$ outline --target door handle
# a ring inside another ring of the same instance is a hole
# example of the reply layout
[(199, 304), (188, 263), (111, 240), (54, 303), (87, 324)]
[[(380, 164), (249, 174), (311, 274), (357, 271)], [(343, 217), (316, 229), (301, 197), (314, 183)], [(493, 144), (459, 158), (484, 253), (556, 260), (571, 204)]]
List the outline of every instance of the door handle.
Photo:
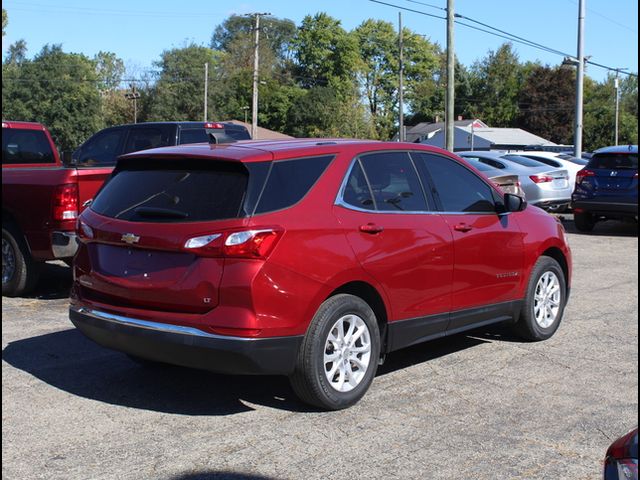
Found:
[(383, 227), (377, 225), (372, 223), (367, 223), (369, 224), (361, 225), (359, 228), (360, 231), (364, 233), (373, 234), (377, 234), (383, 231)]
[(465, 233), (470, 231), (474, 227), (472, 227), (465, 223), (461, 223), (455, 226), (454, 225), (454, 230)]

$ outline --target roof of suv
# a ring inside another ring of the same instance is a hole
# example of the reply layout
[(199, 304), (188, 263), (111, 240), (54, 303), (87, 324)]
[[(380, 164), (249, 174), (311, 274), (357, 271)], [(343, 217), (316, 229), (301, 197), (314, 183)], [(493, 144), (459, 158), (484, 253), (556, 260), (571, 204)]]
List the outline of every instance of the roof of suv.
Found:
[[(292, 140), (249, 140), (226, 144), (212, 144), (204, 143), (155, 148), (123, 155), (120, 159), (128, 159), (141, 157), (168, 158), (183, 157), (187, 155), (194, 158), (253, 162), (271, 160), (276, 157), (283, 158), (298, 156), (312, 156), (338, 153), (343, 146), (370, 145), (382, 150), (396, 148), (400, 145), (416, 150), (417, 144), (400, 144), (396, 142), (382, 142), (371, 140), (337, 139), (294, 139)], [(422, 146), (421, 150), (439, 150)]]
[(611, 153), (617, 153), (622, 154), (629, 153), (633, 153), (638, 154), (638, 145), (620, 145), (618, 146), (614, 146), (604, 147), (599, 149), (594, 152), (594, 154)]

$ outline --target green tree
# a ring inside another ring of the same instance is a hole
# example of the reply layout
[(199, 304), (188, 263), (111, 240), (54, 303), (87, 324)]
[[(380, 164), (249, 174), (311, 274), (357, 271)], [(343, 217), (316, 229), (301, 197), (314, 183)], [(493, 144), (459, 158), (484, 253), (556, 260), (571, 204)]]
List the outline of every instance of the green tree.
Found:
[[(252, 56), (253, 49), (255, 21), (253, 17), (232, 15), (214, 30), (211, 42), (211, 48), (215, 50), (229, 52), (234, 49), (234, 45), (239, 43), (250, 47)], [(290, 45), (296, 31), (295, 23), (291, 20), (268, 16), (260, 19), (261, 48), (270, 50), (277, 59), (283, 63), (289, 58)]]
[(305, 16), (292, 42), (296, 64), (295, 72), (298, 81), (305, 89), (317, 86), (328, 86), (338, 90), (339, 94), (350, 95), (353, 91), (357, 68), (360, 61), (355, 37), (344, 30), (340, 21), (324, 13), (319, 13), (314, 16)]
[[(191, 44), (183, 48), (178, 48), (164, 51), (161, 56), (161, 60), (154, 63), (161, 71), (158, 80), (149, 92), (149, 102), (148, 120), (153, 121), (173, 120), (178, 121), (197, 121), (203, 119), (204, 87), (204, 65), (208, 62), (210, 70), (214, 70), (219, 60), (219, 54), (206, 47)], [(209, 88), (209, 103), (216, 94), (213, 88)], [(214, 118), (216, 112), (210, 110), (209, 114), (210, 118)], [(208, 86), (215, 86), (213, 82)]]
[(353, 33), (358, 43), (360, 60), (358, 75), (369, 109), (370, 114), (376, 127), (377, 137), (388, 139), (394, 129), (397, 106), (397, 92), (399, 67), (398, 58), (398, 36), (390, 22), (369, 19), (356, 28)]
[(6, 32), (5, 31), (8, 24), (8, 17), (7, 13), (5, 9), (2, 9), (2, 37), (4, 37)]
[(495, 51), (489, 51), (488, 56), (474, 64), (471, 70), (471, 82), (475, 108), (478, 116), (488, 125), (498, 127), (508, 127), (516, 125), (519, 113), (518, 104), (518, 98), (523, 79), (523, 70), (511, 43), (505, 43)]
[(26, 59), (26, 55), (28, 50), (26, 42), (23, 38), (11, 44), (8, 48), (7, 55), (5, 62), (8, 65), (17, 65), (23, 63)]
[(59, 45), (47, 45), (31, 60), (25, 60), (18, 64), (10, 65), (3, 65), (2, 92), (2, 116), (9, 119), (41, 122), (49, 128), (56, 143), (63, 150), (73, 149), (93, 133), (101, 128), (100, 97), (97, 86), (98, 80), (95, 70), (95, 63), (84, 55), (65, 53)]
[(99, 81), (99, 87), (101, 91), (108, 91), (117, 89), (121, 83), (125, 72), (125, 68), (123, 60), (117, 57), (115, 53), (101, 51), (93, 57), (96, 64), (96, 71)]
[(558, 67), (554, 68), (539, 66), (535, 66), (530, 72), (523, 84), (518, 97), (520, 110), (517, 126), (556, 143), (569, 144), (573, 142), (573, 133), (575, 94), (575, 75), (573, 71)]

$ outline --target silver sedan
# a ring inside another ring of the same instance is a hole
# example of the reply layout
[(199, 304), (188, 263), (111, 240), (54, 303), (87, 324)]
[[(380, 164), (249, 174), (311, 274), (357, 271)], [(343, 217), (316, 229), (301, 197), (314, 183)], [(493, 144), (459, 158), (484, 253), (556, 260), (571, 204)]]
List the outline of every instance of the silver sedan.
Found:
[(508, 175), (517, 175), (526, 199), (530, 204), (552, 211), (563, 211), (569, 206), (573, 186), (570, 181), (570, 174), (566, 169), (550, 168), (549, 166), (529, 158), (511, 154), (507, 157), (504, 152), (481, 151), (464, 151), (455, 153), (474, 165), (481, 164), (488, 165), (501, 171)]

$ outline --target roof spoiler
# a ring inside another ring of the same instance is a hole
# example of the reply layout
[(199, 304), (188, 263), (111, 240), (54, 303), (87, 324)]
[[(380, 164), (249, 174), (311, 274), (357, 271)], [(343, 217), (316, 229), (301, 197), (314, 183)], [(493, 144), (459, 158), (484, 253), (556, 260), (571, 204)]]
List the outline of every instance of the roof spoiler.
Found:
[(208, 132), (208, 141), (210, 145), (218, 144), (222, 144), (235, 143), (237, 140), (227, 135), (224, 130), (217, 132)]

